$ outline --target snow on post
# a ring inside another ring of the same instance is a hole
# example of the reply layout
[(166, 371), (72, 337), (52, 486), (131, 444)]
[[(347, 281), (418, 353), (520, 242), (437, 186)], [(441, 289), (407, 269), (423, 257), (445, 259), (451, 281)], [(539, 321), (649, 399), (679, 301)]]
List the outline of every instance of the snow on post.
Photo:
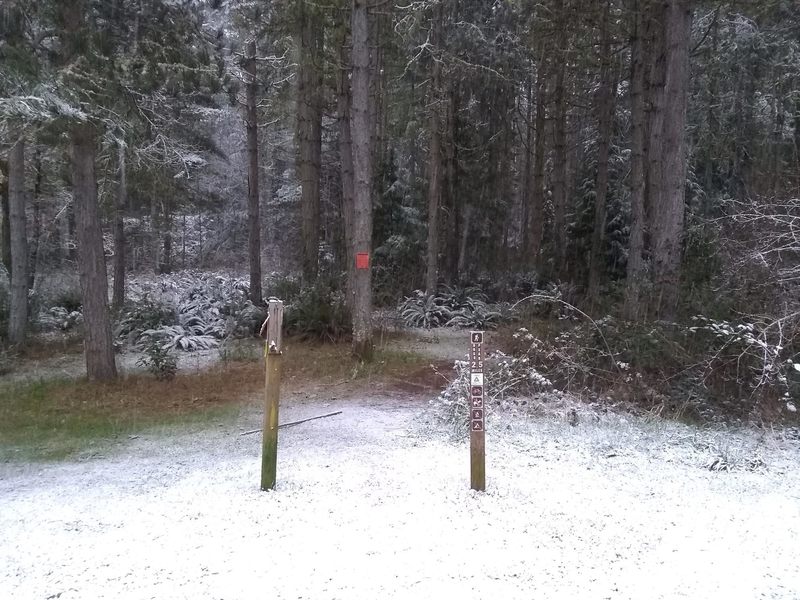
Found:
[(470, 457), (471, 489), (478, 491), (485, 491), (485, 414), (484, 391), (484, 355), (483, 351), (484, 331), (470, 331), (470, 340)]
[(278, 430), (278, 419), (281, 371), (283, 302), (274, 297), (269, 299), (268, 316), (261, 329), (261, 334), (265, 339), (265, 369), (266, 373), (265, 390), (265, 410), (263, 430), (261, 484), (261, 490), (270, 490), (275, 488), (276, 482), (276, 473)]

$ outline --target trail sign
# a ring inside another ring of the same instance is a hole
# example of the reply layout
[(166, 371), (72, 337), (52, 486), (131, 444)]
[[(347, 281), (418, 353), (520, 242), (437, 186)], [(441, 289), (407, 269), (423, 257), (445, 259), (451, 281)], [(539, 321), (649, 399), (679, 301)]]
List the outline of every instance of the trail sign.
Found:
[(470, 394), (471, 398), (470, 419), (470, 458), (471, 488), (478, 491), (485, 491), (485, 418), (484, 401), (485, 393), (483, 368), (484, 362), (483, 344), (484, 340), (484, 332), (473, 330), (470, 334)]

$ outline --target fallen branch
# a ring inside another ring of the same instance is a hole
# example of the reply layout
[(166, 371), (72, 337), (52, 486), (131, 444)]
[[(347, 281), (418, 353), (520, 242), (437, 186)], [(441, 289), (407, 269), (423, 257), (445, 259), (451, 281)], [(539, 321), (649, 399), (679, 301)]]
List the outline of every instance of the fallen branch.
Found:
[[(311, 421), (330, 417), (342, 414), (342, 410), (326, 414), (291, 422), (280, 424), (278, 427), (279, 429), (289, 427)], [(243, 436), (257, 433), (262, 431), (262, 427), (257, 429), (251, 430), (240, 433), (240, 436)]]

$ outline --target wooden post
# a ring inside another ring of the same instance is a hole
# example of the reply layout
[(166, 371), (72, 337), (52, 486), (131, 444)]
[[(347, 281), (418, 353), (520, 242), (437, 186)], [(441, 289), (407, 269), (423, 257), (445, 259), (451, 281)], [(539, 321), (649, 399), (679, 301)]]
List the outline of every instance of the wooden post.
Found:
[(485, 491), (485, 422), (484, 367), (483, 344), (484, 332), (473, 330), (470, 334), (470, 437), (470, 459), (471, 489), (478, 491)]
[(275, 488), (276, 482), (278, 427), (282, 349), (282, 334), (283, 302), (273, 297), (269, 299), (268, 316), (260, 332), (265, 339), (265, 365), (266, 371), (265, 394), (265, 410), (263, 430), (261, 483), (261, 490), (270, 490)]

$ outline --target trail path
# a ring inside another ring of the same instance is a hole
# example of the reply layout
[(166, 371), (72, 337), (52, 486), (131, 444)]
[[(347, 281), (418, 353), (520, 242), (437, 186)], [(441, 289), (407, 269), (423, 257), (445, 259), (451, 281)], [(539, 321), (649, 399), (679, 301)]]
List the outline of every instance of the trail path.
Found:
[[(0, 597), (16, 599), (311, 599), (425, 599), (670, 598), (739, 599), (800, 597), (800, 450), (797, 442), (751, 432), (698, 431), (685, 426), (606, 414), (573, 427), (558, 417), (489, 416), (487, 440), (488, 492), (479, 495), (468, 490), (468, 452), (465, 442), (453, 442), (426, 411), (429, 396), (403, 393), (376, 384), (333, 400), (316, 390), (285, 398), (280, 420), (289, 421), (338, 410), (343, 414), (281, 430), (277, 491), (259, 492), (260, 436), (238, 434), (260, 426), (261, 410), (257, 403), (245, 407), (235, 420), (192, 429), (158, 431), (132, 440), (104, 456), (54, 464), (0, 464)], [(734, 470), (717, 472), (705, 468), (716, 457), (724, 457)]]

